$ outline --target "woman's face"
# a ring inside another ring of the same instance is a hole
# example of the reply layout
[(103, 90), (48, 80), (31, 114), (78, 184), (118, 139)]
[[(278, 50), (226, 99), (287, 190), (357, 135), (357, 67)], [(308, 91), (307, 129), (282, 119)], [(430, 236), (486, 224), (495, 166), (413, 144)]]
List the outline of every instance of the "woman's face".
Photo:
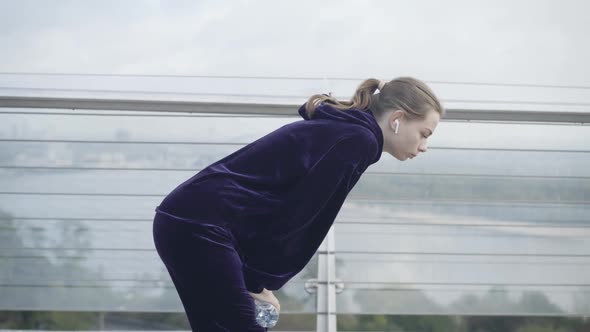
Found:
[[(435, 111), (429, 111), (425, 119), (413, 120), (409, 120), (403, 111), (396, 110), (396, 111), (389, 113), (381, 125), (384, 137), (384, 152), (387, 152), (400, 161), (404, 161), (408, 159), (412, 159), (420, 153), (427, 151), (427, 141), (429, 136), (435, 131), (440, 119), (439, 113)], [(399, 126), (397, 134), (395, 132), (396, 125), (395, 120), (399, 120)]]

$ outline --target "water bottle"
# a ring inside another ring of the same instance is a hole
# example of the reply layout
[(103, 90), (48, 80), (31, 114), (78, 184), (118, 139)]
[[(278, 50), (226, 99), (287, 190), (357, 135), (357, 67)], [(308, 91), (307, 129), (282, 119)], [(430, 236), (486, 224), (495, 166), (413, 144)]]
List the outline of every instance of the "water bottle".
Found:
[(256, 320), (259, 325), (266, 328), (271, 328), (275, 326), (278, 321), (279, 313), (276, 307), (270, 303), (261, 301), (254, 299), (256, 306)]

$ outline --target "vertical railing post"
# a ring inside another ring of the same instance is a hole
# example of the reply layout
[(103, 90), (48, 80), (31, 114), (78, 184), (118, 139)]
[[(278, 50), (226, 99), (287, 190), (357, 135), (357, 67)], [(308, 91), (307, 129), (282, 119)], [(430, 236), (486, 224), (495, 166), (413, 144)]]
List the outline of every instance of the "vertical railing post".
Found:
[(336, 332), (336, 288), (335, 250), (334, 227), (331, 228), (321, 245), (318, 252), (318, 269), (317, 292), (317, 332)]

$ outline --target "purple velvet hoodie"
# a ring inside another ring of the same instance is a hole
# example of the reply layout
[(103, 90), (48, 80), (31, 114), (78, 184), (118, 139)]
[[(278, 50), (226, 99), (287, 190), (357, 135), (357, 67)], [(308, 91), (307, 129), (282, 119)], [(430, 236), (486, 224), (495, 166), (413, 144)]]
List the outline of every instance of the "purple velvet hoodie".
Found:
[(367, 167), (380, 159), (383, 146), (382, 132), (371, 110), (338, 110), (322, 102), (310, 120), (302, 104), (298, 112), (303, 119), (283, 126), (210, 165), (174, 189), (161, 203), (157, 209), (176, 216), (199, 222), (222, 225), (229, 228), (237, 241), (243, 260), (243, 272), (247, 288), (250, 292), (259, 293), (264, 289), (277, 290), (304, 268), (318, 249), (335, 219), (346, 197)]

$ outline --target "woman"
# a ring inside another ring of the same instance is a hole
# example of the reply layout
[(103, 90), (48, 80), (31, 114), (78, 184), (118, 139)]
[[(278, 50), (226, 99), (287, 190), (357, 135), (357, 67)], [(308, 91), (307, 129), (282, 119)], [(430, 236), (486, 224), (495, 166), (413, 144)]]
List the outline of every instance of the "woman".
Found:
[(345, 199), (367, 167), (379, 160), (383, 151), (402, 161), (427, 151), (427, 139), (435, 130), (444, 111), (436, 96), (422, 81), (409, 77), (401, 77), (386, 83), (372, 78), (361, 83), (351, 101), (339, 101), (327, 95), (314, 95), (297, 111), (303, 119), (281, 127), (207, 167), (175, 188), (156, 209), (153, 228), (154, 242), (177, 290), (193, 331), (267, 331), (256, 323), (254, 298), (273, 303), (280, 311), (280, 303), (271, 290), (277, 290), (304, 268), (324, 239)]

